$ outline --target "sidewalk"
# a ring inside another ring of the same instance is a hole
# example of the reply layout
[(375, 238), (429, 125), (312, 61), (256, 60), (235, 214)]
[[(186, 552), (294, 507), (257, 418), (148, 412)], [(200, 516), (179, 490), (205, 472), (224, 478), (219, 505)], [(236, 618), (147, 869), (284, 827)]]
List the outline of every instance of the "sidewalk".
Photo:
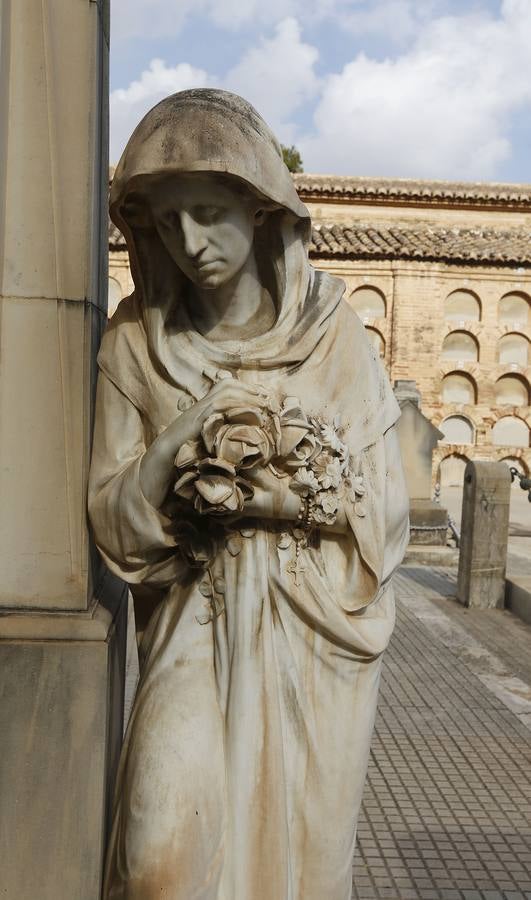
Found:
[(360, 826), (354, 872), (354, 900), (531, 900), (531, 627), (501, 610), (466, 610), (455, 601), (455, 570), (403, 567), (396, 576), (397, 628), (385, 659), (379, 709)]

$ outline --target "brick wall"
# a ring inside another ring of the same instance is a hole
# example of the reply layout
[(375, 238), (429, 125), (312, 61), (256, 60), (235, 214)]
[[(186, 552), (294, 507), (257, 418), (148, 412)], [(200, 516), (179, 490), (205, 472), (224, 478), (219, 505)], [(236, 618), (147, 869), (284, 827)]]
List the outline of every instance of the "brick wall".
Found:
[[(466, 265), (387, 261), (321, 260), (314, 258), (313, 264), (345, 280), (347, 298), (359, 287), (371, 286), (379, 290), (386, 300), (386, 317), (377, 319), (366, 318), (364, 324), (379, 331), (385, 342), (384, 362), (391, 380), (414, 379), (421, 393), (423, 411), (438, 428), (447, 416), (464, 415), (473, 425), (475, 442), (471, 445), (456, 445), (440, 443), (434, 454), (433, 481), (437, 480), (440, 461), (454, 453), (466, 458), (500, 459), (511, 457), (519, 460), (526, 471), (531, 469), (531, 451), (529, 447), (493, 446), (492, 427), (503, 416), (514, 415), (525, 420), (531, 430), (531, 409), (530, 405), (514, 407), (495, 406), (494, 384), (501, 375), (518, 374), (525, 382), (529, 391), (531, 368), (497, 364), (498, 339), (512, 329), (498, 323), (498, 305), (501, 297), (514, 290), (531, 296), (531, 271), (519, 272), (510, 268), (473, 268)], [(457, 290), (469, 291), (477, 296), (481, 307), (481, 321), (446, 322), (443, 304), (450, 293)], [(463, 331), (475, 337), (479, 347), (479, 361), (443, 361), (441, 352), (444, 336), (455, 330)], [(452, 372), (462, 372), (472, 379), (476, 387), (477, 402), (471, 404), (443, 403), (441, 397), (443, 377)]]

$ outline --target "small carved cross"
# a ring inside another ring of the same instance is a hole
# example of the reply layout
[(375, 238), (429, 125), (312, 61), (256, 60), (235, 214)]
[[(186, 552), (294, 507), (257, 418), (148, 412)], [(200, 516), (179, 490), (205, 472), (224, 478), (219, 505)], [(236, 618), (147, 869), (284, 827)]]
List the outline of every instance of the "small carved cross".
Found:
[(300, 575), (306, 571), (306, 566), (303, 564), (299, 550), (297, 546), (297, 550), (294, 558), (287, 567), (287, 572), (294, 576), (294, 582), (297, 587), (300, 585)]

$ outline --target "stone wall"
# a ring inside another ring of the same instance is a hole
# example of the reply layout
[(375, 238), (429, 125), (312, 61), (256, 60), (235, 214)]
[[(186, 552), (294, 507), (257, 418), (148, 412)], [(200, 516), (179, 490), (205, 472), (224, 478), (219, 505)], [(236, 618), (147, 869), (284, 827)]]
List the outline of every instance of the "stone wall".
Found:
[[(513, 329), (498, 322), (499, 299), (511, 292), (521, 292), (531, 296), (531, 271), (520, 272), (507, 268), (488, 269), (483, 267), (472, 270), (467, 266), (404, 261), (322, 261), (314, 259), (315, 266), (342, 277), (347, 286), (346, 297), (355, 302), (355, 290), (369, 286), (379, 290), (385, 302), (385, 317), (363, 317), (365, 326), (382, 336), (384, 344), (383, 360), (392, 381), (403, 379), (415, 380), (422, 396), (422, 410), (435, 425), (443, 430), (447, 417), (464, 417), (472, 426), (472, 442), (458, 444), (441, 442), (434, 453), (433, 479), (438, 481), (440, 462), (455, 454), (464, 460), (480, 458), (494, 461), (509, 458), (518, 460), (527, 473), (531, 467), (531, 452), (529, 448), (529, 430), (531, 426), (531, 408), (529, 404), (529, 385), (531, 381), (531, 366), (497, 362), (497, 350), (500, 337)], [(444, 312), (445, 299), (456, 290), (470, 291), (478, 298), (481, 308), (480, 321), (446, 322)], [(492, 432), (496, 421), (509, 415), (522, 419), (528, 427), (527, 446), (494, 445)], [(473, 336), (478, 346), (478, 361), (443, 359), (443, 340), (454, 330)], [(517, 376), (527, 389), (527, 405), (496, 405), (495, 385), (499, 378), (506, 375)], [(443, 402), (442, 395), (444, 377), (452, 373), (464, 374), (473, 388), (476, 403)]]

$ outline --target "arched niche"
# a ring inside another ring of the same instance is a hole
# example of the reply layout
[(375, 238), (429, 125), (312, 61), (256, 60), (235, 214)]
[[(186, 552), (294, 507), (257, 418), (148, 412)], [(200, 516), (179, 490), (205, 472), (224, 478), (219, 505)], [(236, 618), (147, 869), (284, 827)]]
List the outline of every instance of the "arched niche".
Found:
[(108, 316), (111, 316), (115, 311), (122, 298), (122, 291), (118, 280), (111, 276), (108, 278)]
[(444, 338), (441, 355), (443, 360), (451, 360), (467, 362), (470, 361), (477, 361), (479, 356), (479, 348), (476, 340), (470, 333), (463, 331), (453, 331)]
[(506, 375), (498, 379), (494, 386), (495, 394), (495, 405), (500, 406), (527, 406), (529, 403), (529, 389), (527, 383), (522, 379), (516, 376)]
[(478, 298), (471, 292), (467, 290), (455, 290), (446, 299), (444, 305), (444, 312), (445, 320), (449, 322), (462, 322), (479, 321), (481, 317), (481, 307)]
[(380, 358), (384, 358), (385, 354), (385, 341), (383, 337), (379, 331), (373, 327), (367, 326), (366, 329), (367, 335), (372, 345), (375, 349)]
[(475, 382), (469, 375), (458, 372), (450, 372), (443, 379), (441, 387), (441, 401), (444, 403), (454, 403), (471, 405), (476, 403), (477, 392)]
[(439, 467), (438, 480), (442, 489), (450, 487), (462, 486), (464, 482), (464, 473), (466, 465), (468, 461), (466, 457), (458, 454), (452, 454), (442, 459)]
[(442, 443), (455, 444), (461, 445), (474, 443), (474, 429), (472, 423), (464, 416), (457, 415), (450, 416), (443, 420), (439, 427), (443, 435)]
[(528, 367), (529, 355), (529, 342), (524, 335), (515, 333), (509, 333), (502, 336), (498, 342), (498, 362), (505, 365), (509, 364), (518, 365), (524, 368)]
[(364, 286), (353, 291), (349, 298), (349, 302), (362, 320), (369, 319), (385, 318), (386, 314), (386, 304), (385, 299), (381, 292), (374, 287)]
[(492, 429), (492, 443), (497, 446), (502, 446), (529, 447), (529, 428), (525, 421), (515, 416), (504, 416), (495, 423)]
[(531, 307), (529, 297), (525, 294), (521, 292), (510, 292), (501, 298), (498, 305), (498, 320), (500, 325), (504, 325), (516, 330), (525, 330), (529, 325), (531, 316), (530, 311)]

